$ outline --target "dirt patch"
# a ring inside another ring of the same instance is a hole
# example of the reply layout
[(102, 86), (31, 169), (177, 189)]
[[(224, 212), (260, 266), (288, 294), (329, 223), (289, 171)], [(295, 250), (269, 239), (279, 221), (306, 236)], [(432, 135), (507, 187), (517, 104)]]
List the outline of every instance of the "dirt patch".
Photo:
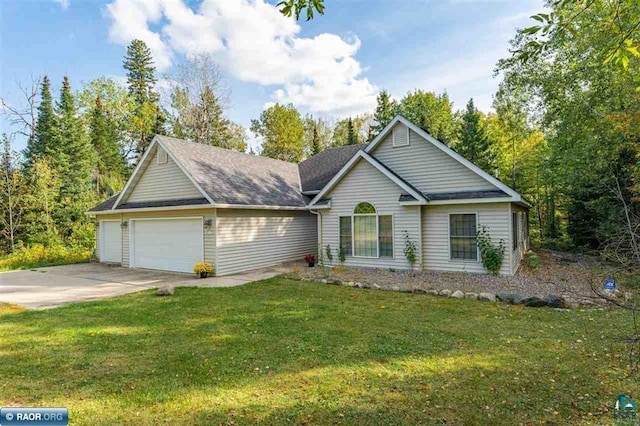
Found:
[(599, 287), (614, 270), (594, 257), (570, 253), (543, 250), (536, 253), (541, 258), (538, 268), (531, 268), (524, 262), (513, 277), (457, 272), (411, 271), (369, 268), (345, 267), (341, 266), (331, 267), (298, 268), (295, 273), (299, 278), (317, 281), (328, 280), (335, 280), (345, 283), (362, 283), (370, 286), (403, 291), (428, 290), (442, 290), (446, 289), (477, 293), (486, 292), (490, 293), (509, 292), (517, 293), (525, 297), (535, 296), (542, 297), (549, 295), (566, 295), (582, 299), (594, 296), (591, 286), (593, 282)]

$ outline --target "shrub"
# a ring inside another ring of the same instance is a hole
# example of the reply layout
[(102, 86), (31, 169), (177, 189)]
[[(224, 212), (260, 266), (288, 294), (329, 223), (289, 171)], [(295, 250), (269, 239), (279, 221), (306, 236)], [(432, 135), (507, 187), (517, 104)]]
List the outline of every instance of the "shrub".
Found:
[(533, 270), (537, 270), (540, 266), (541, 261), (539, 256), (535, 253), (532, 251), (528, 251), (525, 255), (525, 263), (529, 269)]
[(203, 273), (213, 273), (214, 269), (212, 265), (206, 262), (200, 262), (195, 264), (193, 269), (194, 273), (198, 274)]
[(326, 247), (325, 251), (326, 253), (326, 258), (328, 259), (329, 263), (331, 263), (333, 259), (333, 254), (332, 256), (331, 248), (329, 244), (327, 244)]
[(404, 252), (405, 256), (411, 265), (412, 269), (417, 261), (417, 257), (418, 249), (417, 245), (415, 241), (411, 240), (409, 234), (407, 230), (403, 231), (404, 236), (405, 244)]
[(494, 246), (492, 242), (487, 227), (483, 224), (476, 234), (477, 242), (481, 256), (483, 265), (488, 271), (494, 275), (498, 275), (504, 260), (504, 255), (505, 249), (504, 240), (501, 239), (498, 245)]
[(346, 259), (346, 254), (344, 249), (341, 245), (338, 250), (338, 258), (341, 264), (345, 264), (344, 263)]
[(310, 265), (313, 264), (315, 264), (316, 258), (316, 256), (312, 254), (307, 254), (309, 255), (304, 256), (304, 261)]
[(69, 247), (60, 245), (56, 245), (48, 247), (41, 244), (34, 244), (29, 246), (16, 249), (13, 253), (0, 257), (0, 270), (13, 270), (67, 264), (88, 262), (91, 258), (94, 250), (82, 247)]

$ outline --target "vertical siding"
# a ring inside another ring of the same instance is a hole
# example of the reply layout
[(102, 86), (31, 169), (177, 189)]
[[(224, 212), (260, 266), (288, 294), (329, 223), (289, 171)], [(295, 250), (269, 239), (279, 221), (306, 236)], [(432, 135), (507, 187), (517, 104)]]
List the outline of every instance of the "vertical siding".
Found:
[[(422, 192), (444, 192), (478, 190), (491, 190), (496, 189), (493, 185), (473, 172), (463, 165), (431, 144), (413, 131), (409, 131), (410, 137), (410, 145), (393, 147), (392, 132), (376, 147), (372, 154), (378, 159)], [(396, 125), (406, 128), (402, 123)]]
[[(203, 231), (204, 235), (204, 260), (216, 267), (215, 258), (216, 243), (215, 226), (215, 222), (216, 218), (215, 209), (192, 209), (194, 210), (170, 211), (166, 211), (131, 213), (125, 213), (109, 217), (111, 218), (118, 217), (122, 220), (130, 221), (132, 219), (157, 218), (194, 217), (203, 217), (203, 221), (212, 220), (212, 226), (208, 228), (204, 227)], [(130, 267), (130, 223), (129, 226), (123, 229), (122, 240), (122, 267)]]
[(504, 275), (511, 275), (511, 270), (510, 203), (489, 203), (487, 204), (472, 204), (429, 206), (422, 206), (423, 257), (425, 269), (448, 271), (458, 271), (478, 273), (486, 273), (480, 259), (476, 261), (451, 260), (449, 250), (449, 214), (462, 213), (477, 213), (478, 225), (487, 225), (494, 245), (503, 239), (505, 246), (505, 258), (500, 273)]
[(133, 189), (125, 202), (153, 201), (196, 198), (203, 198), (202, 194), (194, 185), (174, 161), (169, 156), (167, 162), (159, 165), (156, 160), (156, 151), (163, 148), (158, 147), (148, 156), (146, 168), (142, 169), (137, 182), (133, 182)]
[[(399, 206), (399, 196), (404, 191), (365, 160), (360, 160), (357, 164), (328, 195), (331, 199), (331, 209), (321, 210), (323, 255), (325, 246), (329, 244), (334, 252), (333, 265), (339, 264), (337, 253), (339, 246), (339, 216), (351, 216), (356, 205), (361, 202), (368, 202), (374, 205), (379, 215), (393, 215), (394, 258), (382, 258), (346, 257), (345, 265), (371, 267), (405, 269), (410, 269), (411, 266), (404, 256), (404, 240), (403, 231), (408, 231), (411, 239), (415, 241), (420, 251), (419, 236), (420, 206)], [(420, 254), (416, 268), (420, 268)]]
[(223, 275), (274, 265), (287, 261), (300, 260), (307, 254), (316, 254), (317, 234), (317, 221), (316, 216), (306, 211), (219, 209), (218, 214), (217, 238), (218, 274)]

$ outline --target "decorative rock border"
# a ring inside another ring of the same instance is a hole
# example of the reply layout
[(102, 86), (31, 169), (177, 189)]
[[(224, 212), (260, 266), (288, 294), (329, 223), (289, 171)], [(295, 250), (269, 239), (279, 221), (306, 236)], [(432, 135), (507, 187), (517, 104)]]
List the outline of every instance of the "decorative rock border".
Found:
[[(323, 279), (319, 282), (326, 284), (342, 285), (357, 288), (366, 288), (417, 294), (423, 294), (461, 299), (477, 300), (487, 302), (501, 302), (507, 304), (516, 305), (520, 304), (527, 307), (550, 307), (558, 309), (572, 309), (582, 307), (595, 307), (597, 304), (593, 297), (585, 297), (578, 299), (570, 295), (559, 296), (550, 294), (543, 298), (535, 296), (528, 297), (524, 297), (518, 293), (500, 292), (495, 294), (491, 293), (477, 293), (471, 292), (465, 293), (460, 290), (443, 289), (439, 291), (434, 289), (430, 289), (426, 290), (417, 288), (414, 289), (402, 288), (396, 285), (389, 287), (381, 286), (375, 283), (371, 284), (350, 281), (346, 283), (336, 279)], [(310, 282), (314, 280), (307, 278), (301, 280)]]

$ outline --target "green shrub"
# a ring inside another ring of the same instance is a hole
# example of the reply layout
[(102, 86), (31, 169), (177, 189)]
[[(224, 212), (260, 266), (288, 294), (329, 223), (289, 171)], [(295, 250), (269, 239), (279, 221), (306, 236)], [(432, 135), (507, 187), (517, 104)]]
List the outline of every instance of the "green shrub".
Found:
[(533, 270), (537, 270), (540, 266), (541, 261), (539, 256), (535, 253), (532, 251), (528, 251), (525, 255), (525, 263), (529, 269)]
[(345, 249), (344, 249), (341, 245), (338, 250), (338, 258), (341, 264), (344, 264), (346, 257)]
[(328, 243), (326, 246), (326, 258), (327, 258), (329, 263), (331, 263), (333, 259), (333, 257), (330, 245)]
[(59, 245), (48, 247), (41, 244), (35, 244), (17, 250), (10, 254), (0, 257), (0, 270), (7, 270), (24, 269), (47, 266), (86, 262), (90, 260), (93, 254), (93, 249), (74, 247), (68, 247)]
[(500, 240), (499, 244), (495, 247), (493, 244), (488, 231), (488, 227), (483, 224), (476, 234), (478, 247), (480, 251), (483, 266), (488, 271), (494, 275), (498, 275), (504, 260), (504, 255), (505, 249), (504, 240)]
[(417, 261), (417, 257), (418, 249), (417, 244), (412, 240), (410, 238), (408, 231), (403, 231), (405, 243), (404, 253), (406, 258), (411, 265), (412, 269)]

